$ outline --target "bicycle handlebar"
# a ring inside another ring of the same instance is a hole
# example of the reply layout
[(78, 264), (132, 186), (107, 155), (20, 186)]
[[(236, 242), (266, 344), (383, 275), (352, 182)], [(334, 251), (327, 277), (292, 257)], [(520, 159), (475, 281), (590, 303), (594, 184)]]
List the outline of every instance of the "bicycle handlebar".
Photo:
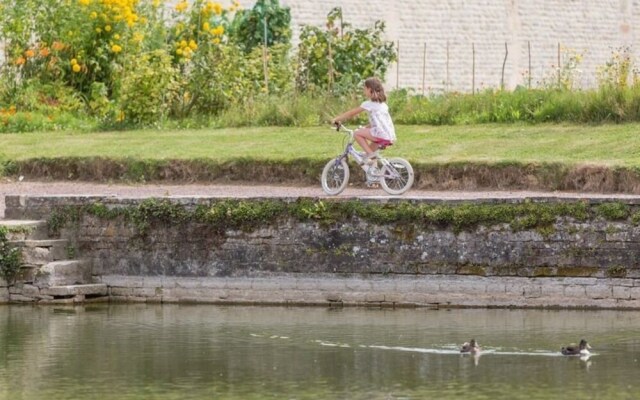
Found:
[(336, 131), (338, 131), (338, 132), (342, 129), (349, 133), (353, 134), (353, 130), (352, 130), (348, 128), (340, 122), (335, 122), (334, 125), (336, 127)]

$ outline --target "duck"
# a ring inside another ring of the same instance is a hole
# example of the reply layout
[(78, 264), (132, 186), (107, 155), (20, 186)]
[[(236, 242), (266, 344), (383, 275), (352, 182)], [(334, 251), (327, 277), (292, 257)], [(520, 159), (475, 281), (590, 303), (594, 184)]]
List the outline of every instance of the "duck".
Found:
[(564, 355), (579, 355), (584, 356), (590, 354), (589, 350), (591, 347), (584, 338), (582, 339), (577, 347), (575, 344), (570, 345), (566, 347), (562, 347), (561, 352)]
[(475, 339), (471, 339), (469, 342), (465, 342), (462, 346), (460, 350), (460, 353), (465, 354), (478, 354), (482, 351), (479, 345), (476, 341)]

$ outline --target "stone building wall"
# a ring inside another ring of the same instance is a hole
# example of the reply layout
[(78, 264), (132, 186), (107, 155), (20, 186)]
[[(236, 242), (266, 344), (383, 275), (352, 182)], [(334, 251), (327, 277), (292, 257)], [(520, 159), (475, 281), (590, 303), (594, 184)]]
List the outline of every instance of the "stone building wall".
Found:
[[(399, 69), (394, 68), (387, 76), (387, 85), (413, 88), (421, 92), (425, 73), (425, 89), (431, 93), (445, 90), (470, 91), (472, 87), (472, 44), (476, 50), (475, 70), (475, 88), (500, 87), (506, 42), (509, 53), (505, 67), (505, 87), (512, 88), (529, 83), (525, 77), (529, 67), (529, 43), (531, 47), (531, 73), (533, 85), (545, 79), (551, 79), (558, 64), (558, 43), (562, 47), (561, 66), (567, 62), (570, 54), (578, 53), (584, 56), (576, 74), (579, 86), (588, 87), (596, 84), (596, 68), (610, 60), (612, 51), (629, 45), (635, 55), (639, 54), (638, 41), (640, 33), (636, 27), (640, 21), (640, 1), (636, 0), (396, 0), (340, 0), (324, 1), (302, 0), (280, 0), (291, 8), (296, 38), (301, 24), (323, 25), (327, 14), (333, 7), (343, 7), (344, 20), (358, 27), (370, 26), (377, 19), (387, 23), (387, 39), (400, 43), (400, 56)], [(253, 5), (254, 1), (242, 0), (241, 4), (246, 8)], [(448, 75), (447, 70), (447, 42), (449, 50)], [(426, 64), (423, 62), (426, 42)], [(169, 6), (177, 1), (171, 0)]]

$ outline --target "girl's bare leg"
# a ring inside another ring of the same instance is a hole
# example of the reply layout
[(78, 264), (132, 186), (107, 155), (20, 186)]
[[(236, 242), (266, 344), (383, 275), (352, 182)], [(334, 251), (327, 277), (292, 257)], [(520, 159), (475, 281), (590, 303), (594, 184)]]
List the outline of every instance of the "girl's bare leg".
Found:
[(373, 142), (375, 138), (371, 135), (370, 128), (361, 128), (355, 132), (355, 138), (357, 142), (361, 147), (368, 155), (372, 153), (378, 149), (378, 145)]

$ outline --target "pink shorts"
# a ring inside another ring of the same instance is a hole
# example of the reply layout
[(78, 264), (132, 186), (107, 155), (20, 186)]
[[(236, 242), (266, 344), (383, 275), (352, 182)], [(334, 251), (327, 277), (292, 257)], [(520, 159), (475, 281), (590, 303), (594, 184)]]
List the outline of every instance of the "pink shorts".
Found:
[(382, 149), (383, 149), (394, 144), (390, 141), (382, 138), (375, 138), (373, 141)]

